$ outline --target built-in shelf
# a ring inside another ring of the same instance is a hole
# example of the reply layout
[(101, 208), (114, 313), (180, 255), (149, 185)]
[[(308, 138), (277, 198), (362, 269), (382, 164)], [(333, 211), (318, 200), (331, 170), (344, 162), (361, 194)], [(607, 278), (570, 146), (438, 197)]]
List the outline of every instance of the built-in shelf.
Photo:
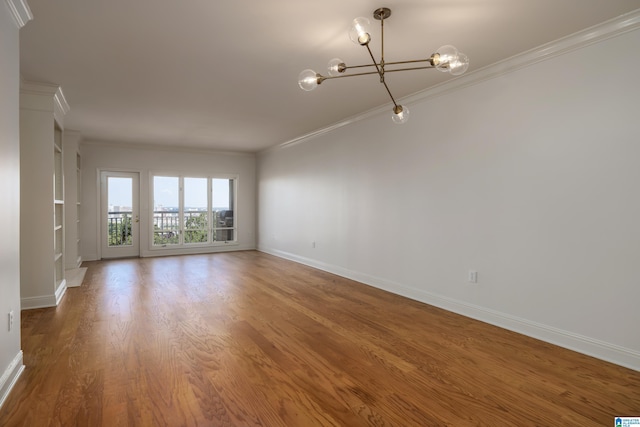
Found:
[(53, 166), (54, 172), (53, 180), (54, 182), (54, 245), (54, 292), (57, 292), (58, 288), (65, 282), (64, 249), (64, 183), (63, 157), (62, 142), (62, 130), (56, 123), (54, 130), (54, 148), (53, 146), (54, 162)]
[(81, 266), (80, 246), (81, 232), (81, 163), (80, 147), (81, 141), (81, 136), (78, 132), (72, 131), (68, 131), (64, 133), (62, 141), (63, 154), (64, 186), (64, 227), (65, 245), (64, 252), (65, 268), (72, 278), (75, 270)]
[[(76, 218), (76, 238), (77, 238), (75, 247), (76, 257), (76, 264), (79, 268), (82, 262), (81, 253), (81, 208), (81, 177), (82, 161), (80, 153), (76, 151), (76, 196), (76, 208), (75, 212)], [(79, 145), (77, 148), (79, 150)]]
[(61, 89), (54, 85), (21, 81), (20, 100), (21, 191), (20, 206), (20, 244), (21, 261), (20, 272), (22, 309), (37, 308), (57, 305), (65, 292), (65, 205), (63, 142), (63, 118), (69, 109)]

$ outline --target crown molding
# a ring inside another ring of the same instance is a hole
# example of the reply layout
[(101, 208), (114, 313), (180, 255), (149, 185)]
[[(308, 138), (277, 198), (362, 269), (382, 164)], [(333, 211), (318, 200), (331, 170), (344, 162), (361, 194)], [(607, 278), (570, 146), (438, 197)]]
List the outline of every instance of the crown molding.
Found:
[[(532, 65), (632, 31), (640, 29), (640, 8), (636, 10), (596, 25), (522, 53), (432, 87), (401, 98), (398, 102), (409, 106), (413, 103), (433, 98), (507, 74)], [(298, 144), (381, 113), (388, 111), (388, 106), (384, 105), (370, 110), (300, 136), (275, 146), (259, 151), (258, 154), (264, 154)]]
[[(64, 117), (70, 109), (63, 92), (60, 86), (48, 83), (34, 82), (26, 81), (21, 77), (20, 85), (21, 101), (21, 108), (42, 109), (50, 111), (48, 100), (53, 99), (53, 108), (54, 117), (62, 129), (63, 127)], [(39, 102), (30, 102), (26, 101), (25, 96), (38, 97), (45, 97), (47, 100), (46, 104)], [(47, 105), (46, 109), (42, 105)]]
[(230, 151), (226, 150), (210, 149), (205, 147), (183, 146), (178, 146), (149, 143), (118, 141), (113, 141), (101, 139), (94, 139), (83, 137), (80, 145), (90, 147), (104, 147), (112, 149), (117, 148), (136, 150), (151, 151), (155, 152), (160, 151), (179, 153), (188, 153), (237, 157), (256, 158), (256, 153), (252, 152)]
[(61, 87), (59, 86), (54, 95), (54, 112), (60, 123), (63, 122), (62, 118), (67, 114), (70, 109), (70, 107), (66, 100)]
[(470, 86), (501, 76), (568, 53), (632, 31), (640, 29), (640, 8), (636, 10), (551, 42), (521, 53), (447, 82), (402, 98), (404, 102), (408, 104), (425, 99), (433, 98), (465, 87)]
[(5, 0), (10, 10), (18, 28), (21, 28), (33, 19), (33, 15), (26, 1), (27, 0)]

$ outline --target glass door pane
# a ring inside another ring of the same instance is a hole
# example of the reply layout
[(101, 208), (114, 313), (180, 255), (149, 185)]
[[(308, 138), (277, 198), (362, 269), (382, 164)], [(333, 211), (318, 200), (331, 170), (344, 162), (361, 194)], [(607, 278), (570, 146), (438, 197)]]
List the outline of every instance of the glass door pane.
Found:
[(109, 176), (107, 179), (107, 185), (108, 223), (107, 227), (108, 233), (107, 237), (108, 241), (108, 246), (131, 246), (133, 241), (132, 228), (132, 209), (133, 203), (132, 178), (128, 177), (117, 177)]

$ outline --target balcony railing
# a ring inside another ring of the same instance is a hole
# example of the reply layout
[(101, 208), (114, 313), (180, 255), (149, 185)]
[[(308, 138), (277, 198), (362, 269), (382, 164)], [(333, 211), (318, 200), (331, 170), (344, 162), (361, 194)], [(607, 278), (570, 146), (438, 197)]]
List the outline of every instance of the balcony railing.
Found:
[(178, 244), (179, 242), (180, 225), (179, 220), (179, 213), (174, 211), (154, 211), (153, 215), (154, 237), (154, 245)]
[[(180, 244), (180, 233), (184, 232), (184, 244), (205, 243), (209, 241), (208, 232), (209, 228), (207, 212), (199, 211), (186, 211), (183, 215), (185, 225), (181, 226), (179, 212), (173, 211), (153, 211), (154, 245), (159, 246)], [(132, 229), (131, 225), (132, 211), (118, 211), (116, 212), (108, 212), (108, 234), (109, 246), (124, 246), (132, 244)], [(235, 233), (234, 226), (233, 211), (227, 210), (213, 211), (213, 221), (214, 227), (211, 231), (211, 241), (233, 241)]]
[(131, 228), (132, 212), (108, 212), (107, 224), (108, 228), (108, 246), (127, 246), (132, 244), (132, 230)]

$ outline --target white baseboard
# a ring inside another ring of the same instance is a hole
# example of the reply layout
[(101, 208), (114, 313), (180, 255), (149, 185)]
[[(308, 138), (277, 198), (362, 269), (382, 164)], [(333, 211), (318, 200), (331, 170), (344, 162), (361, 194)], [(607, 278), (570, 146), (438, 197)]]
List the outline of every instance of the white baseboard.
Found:
[(55, 305), (58, 306), (67, 289), (67, 284), (66, 279), (63, 279), (61, 284), (58, 287), (58, 288), (55, 293)]
[(174, 256), (187, 255), (212, 254), (215, 253), (230, 252), (252, 250), (256, 250), (255, 244), (241, 244), (231, 243), (227, 245), (189, 248), (156, 248), (149, 250), (142, 250), (140, 256), (144, 258), (149, 257)]
[(61, 300), (67, 290), (67, 281), (62, 279), (62, 283), (58, 287), (55, 294), (51, 295), (42, 295), (35, 297), (26, 297), (20, 298), (20, 310), (30, 310), (34, 308), (38, 308), (57, 307)]
[(41, 308), (55, 307), (59, 304), (67, 289), (67, 285), (66, 280), (63, 280), (56, 291), (54, 295), (45, 295), (33, 297), (25, 297), (21, 298), (21, 310)]
[[(181, 255), (202, 254), (237, 251), (256, 250), (256, 245), (252, 243), (248, 244), (242, 243), (244, 244), (231, 244), (223, 246), (198, 247), (194, 248), (172, 248), (166, 249), (162, 248), (150, 249), (144, 249), (140, 251), (140, 257), (145, 258), (149, 257), (172, 256)], [(96, 261), (102, 259), (96, 254), (84, 254), (82, 257), (82, 261)]]
[(434, 306), (471, 318), (556, 345), (609, 362), (635, 370), (640, 372), (640, 352), (546, 325), (454, 299), (368, 275), (275, 249), (264, 247), (259, 245), (257, 250), (276, 256), (300, 263), (350, 279), (399, 295)]
[(45, 296), (29, 297), (25, 297), (21, 298), (21, 310), (31, 309), (53, 307), (57, 306), (56, 299), (55, 295), (47, 295)]
[(96, 253), (92, 253), (94, 254), (83, 254), (82, 257), (82, 261), (96, 261), (100, 259)]
[(20, 350), (6, 369), (0, 378), (0, 408), (2, 407), (5, 401), (16, 382), (25, 368), (23, 364), (23, 352)]

